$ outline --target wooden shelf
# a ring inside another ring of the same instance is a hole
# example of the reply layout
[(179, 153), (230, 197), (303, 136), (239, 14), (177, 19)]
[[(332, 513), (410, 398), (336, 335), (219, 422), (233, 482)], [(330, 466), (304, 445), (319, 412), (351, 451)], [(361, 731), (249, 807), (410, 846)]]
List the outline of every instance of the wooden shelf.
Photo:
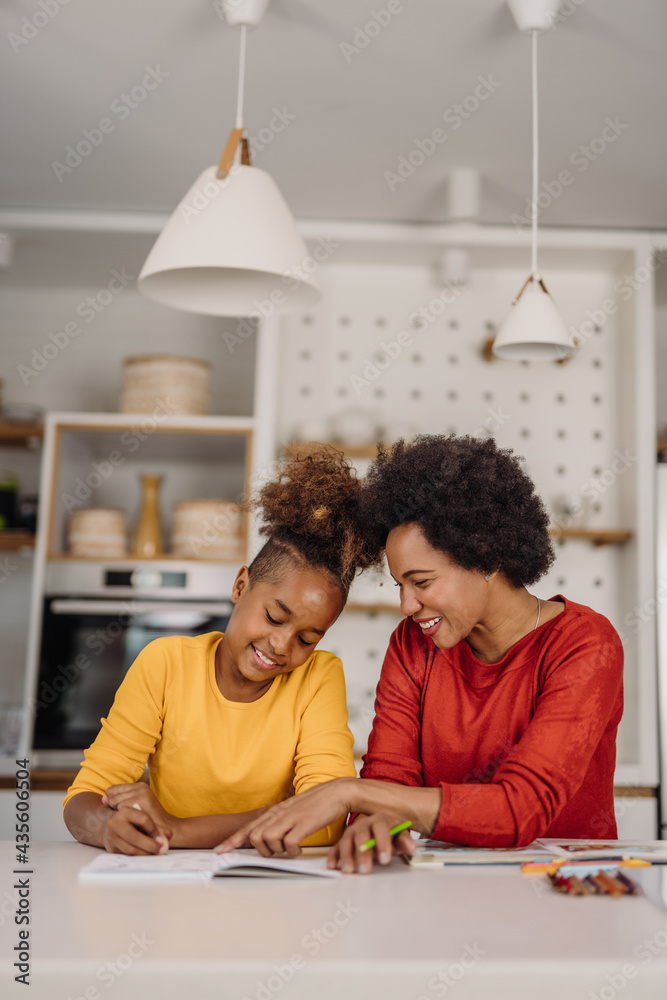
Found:
[(622, 529), (604, 529), (550, 528), (549, 533), (556, 540), (584, 540), (589, 541), (596, 547), (612, 544), (625, 544), (632, 536), (632, 532)]
[(34, 534), (24, 531), (5, 530), (0, 532), (0, 550), (5, 551), (14, 551), (26, 547), (34, 548), (36, 537)]
[[(58, 770), (36, 769), (31, 772), (30, 781), (31, 791), (55, 791), (64, 792), (70, 787), (80, 768), (71, 770)], [(0, 789), (15, 789), (15, 780), (14, 775), (0, 776)]]
[(24, 423), (0, 421), (0, 446), (25, 447), (42, 440), (44, 433), (44, 429), (42, 423)]
[(323, 442), (306, 442), (292, 441), (285, 445), (284, 451), (288, 456), (293, 457), (300, 455), (307, 455), (316, 450), (324, 445), (328, 445), (344, 453), (345, 457), (350, 459), (359, 458), (363, 458), (372, 459), (376, 457), (378, 452), (378, 445), (372, 445), (357, 446), (344, 443), (331, 441)]

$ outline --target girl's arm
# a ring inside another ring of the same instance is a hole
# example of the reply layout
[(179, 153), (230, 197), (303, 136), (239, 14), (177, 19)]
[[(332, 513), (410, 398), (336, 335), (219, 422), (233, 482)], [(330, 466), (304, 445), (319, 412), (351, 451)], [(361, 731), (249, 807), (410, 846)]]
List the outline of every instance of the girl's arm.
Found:
[(90, 792), (81, 792), (70, 799), (65, 808), (64, 818), (69, 831), (79, 841), (114, 853), (137, 854), (160, 854), (171, 848), (207, 849), (211, 848), (257, 818), (265, 810), (259, 809), (237, 814), (203, 816), (187, 818), (176, 817), (163, 809), (155, 795), (143, 781), (132, 784), (111, 786), (104, 796)]
[(257, 818), (266, 808), (260, 808), (240, 813), (230, 814), (205, 815), (193, 817), (179, 817), (167, 812), (147, 784), (143, 782), (110, 786), (101, 800), (102, 807), (109, 813), (131, 810), (149, 817), (157, 829), (170, 832), (169, 848), (210, 849)]

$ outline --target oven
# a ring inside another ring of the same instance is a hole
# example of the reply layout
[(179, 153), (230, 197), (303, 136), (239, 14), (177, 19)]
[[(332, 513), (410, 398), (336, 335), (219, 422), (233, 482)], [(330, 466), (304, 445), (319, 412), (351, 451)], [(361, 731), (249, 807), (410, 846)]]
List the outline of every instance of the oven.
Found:
[(224, 631), (233, 607), (230, 597), (237, 568), (223, 564), (168, 561), (101, 564), (93, 561), (63, 560), (48, 564), (42, 618), (38, 677), (33, 697), (33, 745), (43, 766), (59, 767), (79, 764), (83, 749), (89, 746), (99, 731), (101, 718), (107, 714), (117, 689), (136, 656), (152, 639), (174, 635), (196, 635), (212, 631)]

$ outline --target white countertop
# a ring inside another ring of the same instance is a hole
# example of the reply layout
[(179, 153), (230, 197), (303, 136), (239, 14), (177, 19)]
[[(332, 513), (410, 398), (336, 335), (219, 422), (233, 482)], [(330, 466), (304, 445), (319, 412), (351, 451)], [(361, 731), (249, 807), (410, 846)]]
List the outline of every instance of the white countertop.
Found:
[[(433, 1000), (442, 996), (504, 1000), (587, 1000), (616, 997), (663, 1000), (667, 995), (667, 912), (643, 897), (564, 897), (550, 890), (543, 877), (523, 876), (517, 868), (461, 868), (413, 870), (399, 860), (369, 876), (348, 876), (327, 880), (216, 879), (211, 884), (80, 886), (77, 871), (100, 852), (80, 844), (44, 843), (31, 846), (31, 985), (29, 991), (15, 982), (11, 954), (20, 930), (14, 923), (14, 844), (0, 843), (0, 994), (39, 1000), (96, 1000), (114, 995), (126, 1000), (214, 1000), (328, 1000)], [(667, 873), (655, 867), (646, 873), (657, 880)]]

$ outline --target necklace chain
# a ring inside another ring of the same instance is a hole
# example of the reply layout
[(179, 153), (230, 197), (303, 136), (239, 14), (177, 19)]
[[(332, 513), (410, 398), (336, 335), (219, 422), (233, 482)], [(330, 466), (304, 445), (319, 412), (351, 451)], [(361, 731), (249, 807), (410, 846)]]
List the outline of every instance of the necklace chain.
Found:
[(540, 620), (541, 610), (541, 601), (540, 599), (536, 597), (536, 598), (538, 605), (538, 609), (536, 622), (534, 627), (533, 630), (535, 630), (538, 626)]

